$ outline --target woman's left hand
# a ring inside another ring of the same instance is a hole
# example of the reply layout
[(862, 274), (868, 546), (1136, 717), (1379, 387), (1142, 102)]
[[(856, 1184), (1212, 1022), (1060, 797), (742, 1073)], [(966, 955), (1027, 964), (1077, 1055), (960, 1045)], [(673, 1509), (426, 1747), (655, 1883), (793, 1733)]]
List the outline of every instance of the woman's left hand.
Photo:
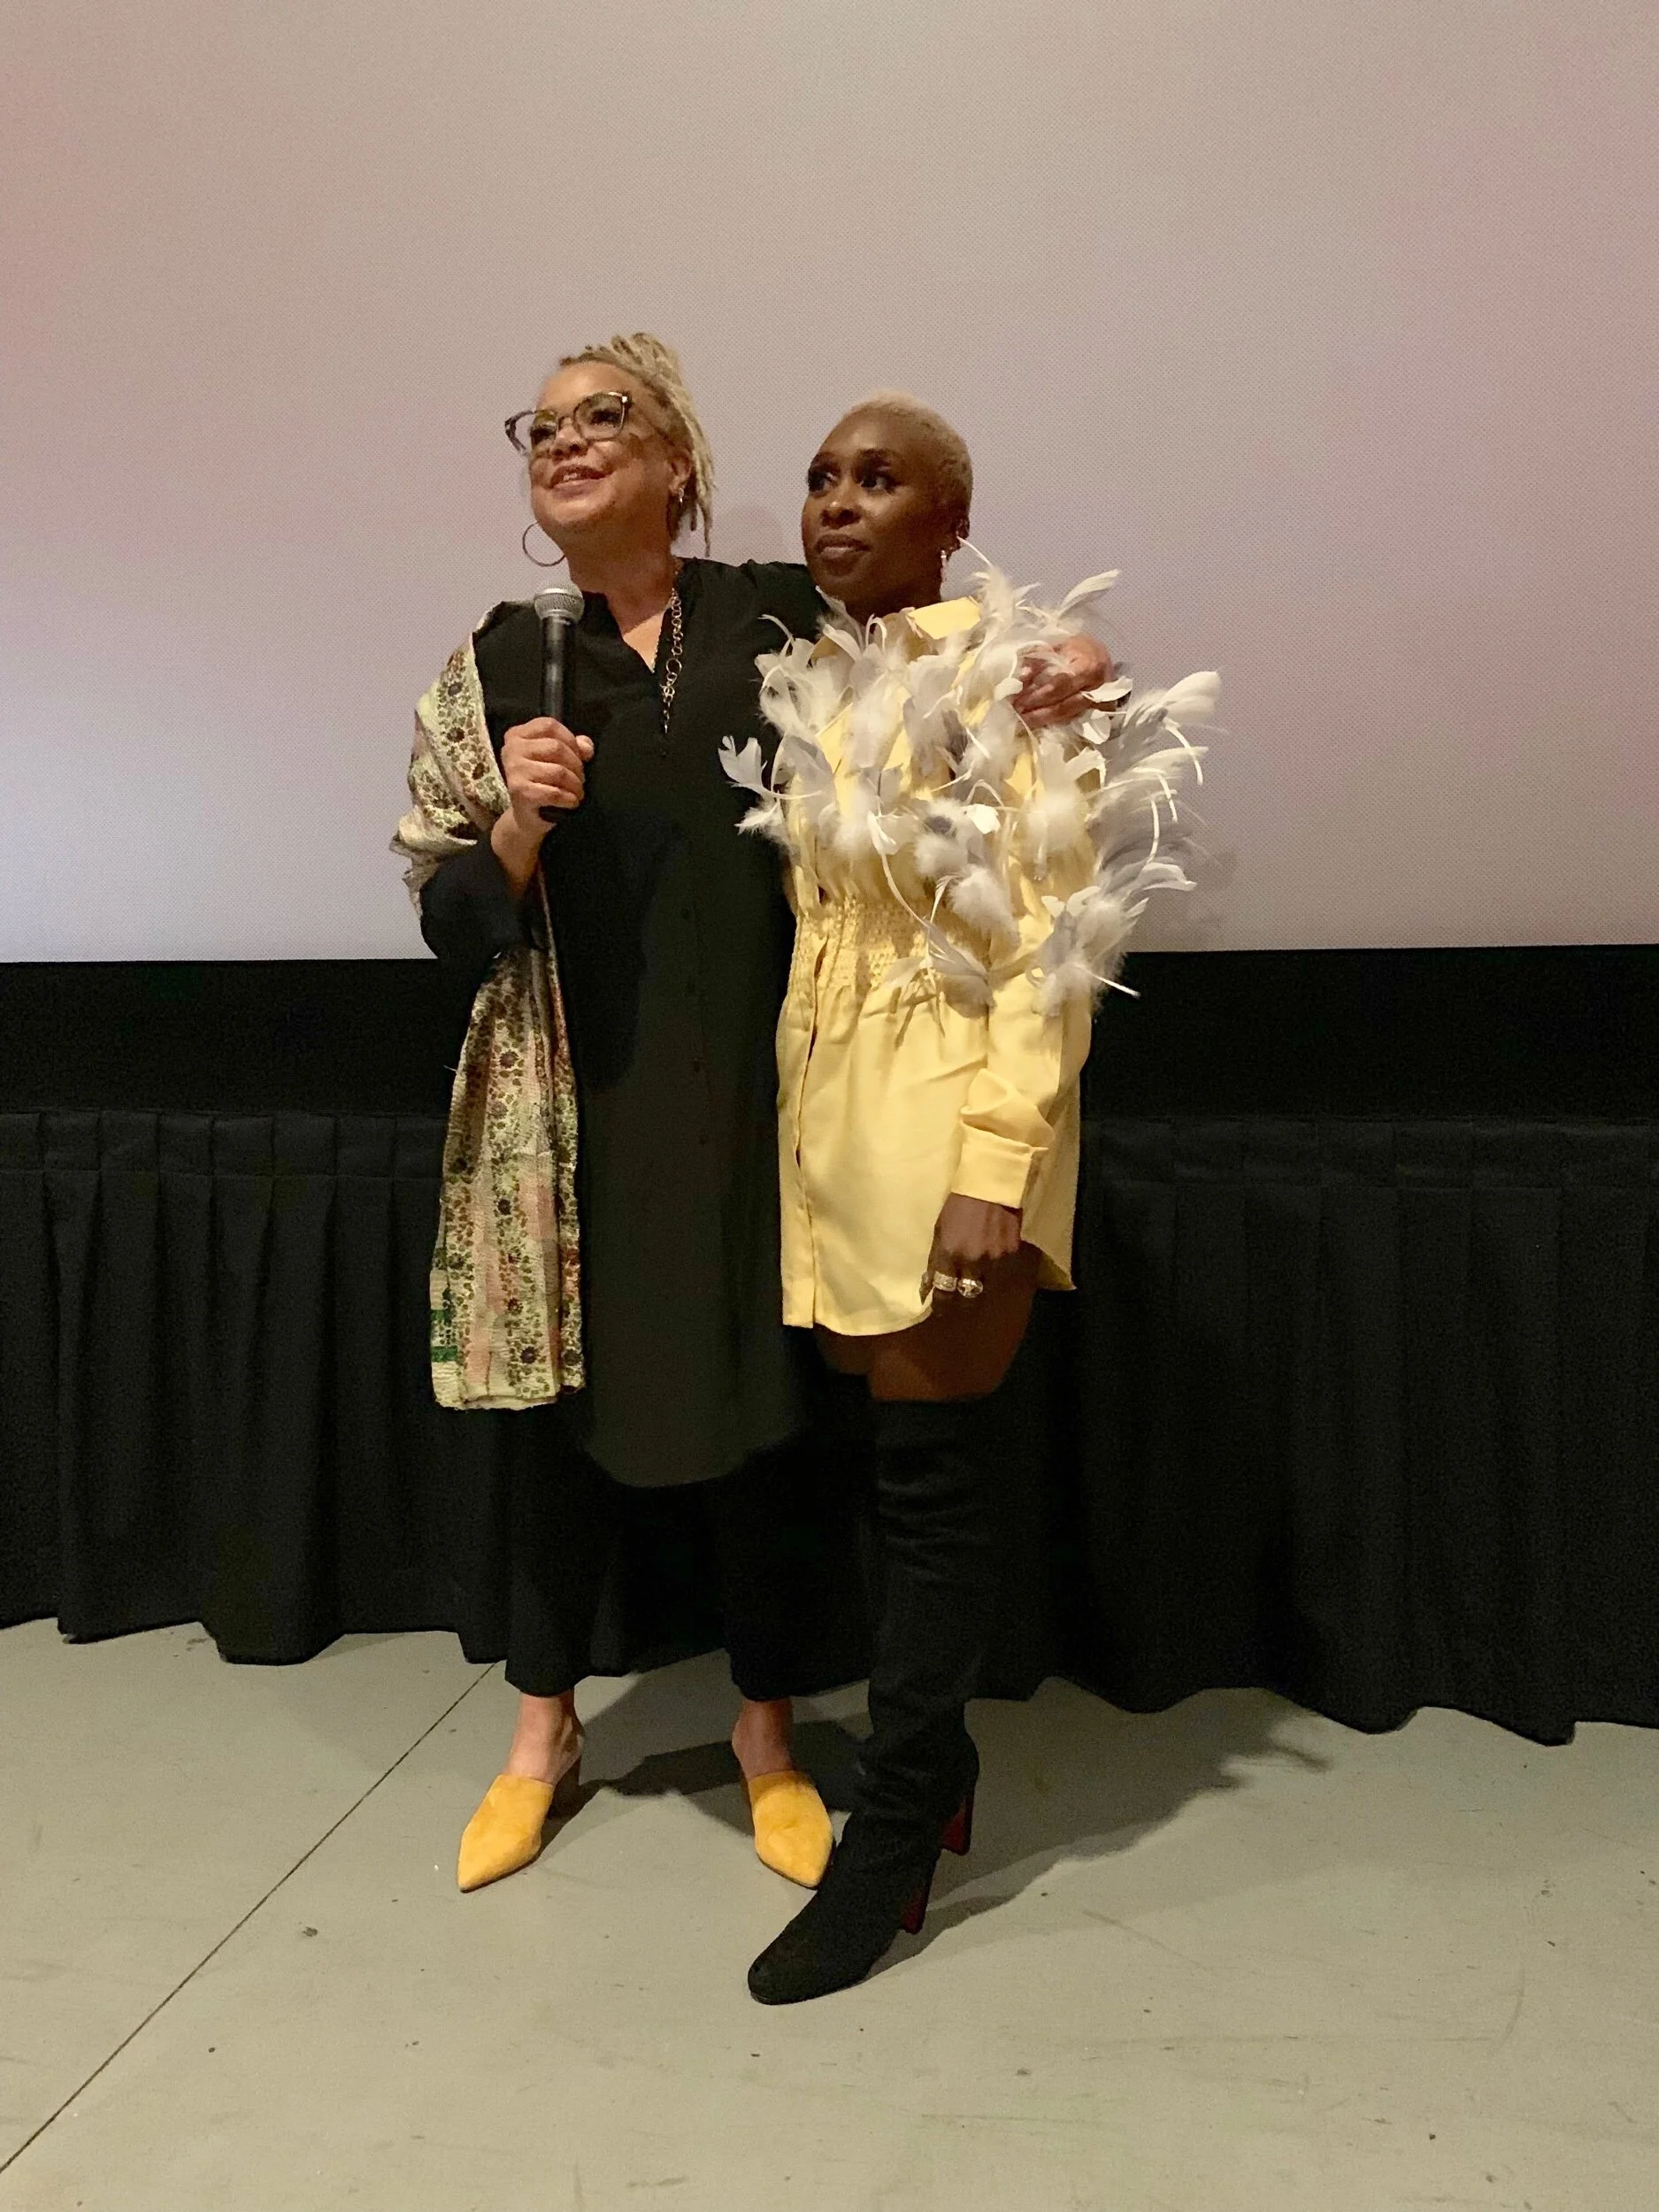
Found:
[[(936, 1273), (986, 1286), (999, 1268), (1018, 1256), (1022, 1246), (1022, 1215), (1020, 1210), (954, 1194), (945, 1200), (935, 1230), (923, 1291), (932, 1287), (932, 1277)], [(961, 1292), (936, 1292), (936, 1296), (961, 1296)]]
[(1021, 665), (1022, 687), (1012, 701), (1015, 710), (1029, 726), (1041, 726), (1071, 721), (1086, 711), (1091, 703), (1086, 695), (1115, 676), (1115, 665), (1104, 648), (1091, 637), (1074, 634), (1051, 651), (1028, 653)]

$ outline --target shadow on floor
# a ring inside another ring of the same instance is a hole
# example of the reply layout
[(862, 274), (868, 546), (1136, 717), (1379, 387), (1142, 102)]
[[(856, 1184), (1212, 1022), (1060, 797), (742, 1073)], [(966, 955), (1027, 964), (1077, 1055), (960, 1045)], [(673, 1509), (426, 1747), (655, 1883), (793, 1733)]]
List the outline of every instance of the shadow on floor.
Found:
[(1284, 1731), (1299, 1709), (1265, 1691), (1205, 1692), (1160, 1715), (1128, 1715), (1065, 1682), (1050, 1681), (1030, 1704), (989, 1703), (976, 1707), (972, 1721), (983, 1763), (972, 1855), (941, 1861), (925, 1932), (890, 1954), (895, 1962), (922, 1949), (939, 1934), (1007, 1902), (1067, 1862), (1106, 1858), (1127, 1850), (1201, 1797), (1244, 1787), (1251, 1766), (1275, 1760), (1324, 1772), (1329, 1763), (1289, 1740)]
[[(730, 1790), (734, 1794), (702, 1806), (703, 1811), (747, 1833), (749, 1825), (747, 1808), (735, 1789), (740, 1771), (728, 1741), (718, 1740), (646, 1755), (626, 1772), (584, 1788), (584, 1797), (603, 1786), (627, 1798), (673, 1793), (699, 1798)], [(831, 1811), (847, 1810), (852, 1802), (860, 1740), (853, 1732), (833, 1721), (815, 1720), (800, 1723), (795, 1732), (795, 1754), (800, 1765), (811, 1775)], [(603, 1722), (588, 1732), (591, 1742)]]
[[(1205, 1692), (1160, 1715), (1129, 1715), (1067, 1682), (1051, 1678), (1031, 1701), (980, 1701), (970, 1716), (983, 1762), (972, 1851), (965, 1862), (947, 1856), (940, 1867), (926, 1930), (918, 1939), (902, 1939), (889, 1956), (894, 1964), (926, 1947), (937, 1935), (1009, 1901), (1065, 1862), (1115, 1855), (1168, 1823), (1196, 1799), (1243, 1787), (1253, 1764), (1283, 1760), (1321, 1770), (1326, 1763), (1290, 1740), (1285, 1730), (1299, 1710), (1269, 1692)], [(676, 1793), (696, 1800), (704, 1813), (746, 1834), (749, 1822), (733, 1756), (723, 1734), (667, 1751), (643, 1747), (690, 1724), (699, 1736), (724, 1717), (731, 1690), (694, 1665), (641, 1678), (588, 1724), (589, 1775), (582, 1801), (604, 1787), (627, 1798)], [(834, 1719), (809, 1719), (796, 1729), (797, 1755), (833, 1810), (846, 1810), (855, 1790), (860, 1733)]]

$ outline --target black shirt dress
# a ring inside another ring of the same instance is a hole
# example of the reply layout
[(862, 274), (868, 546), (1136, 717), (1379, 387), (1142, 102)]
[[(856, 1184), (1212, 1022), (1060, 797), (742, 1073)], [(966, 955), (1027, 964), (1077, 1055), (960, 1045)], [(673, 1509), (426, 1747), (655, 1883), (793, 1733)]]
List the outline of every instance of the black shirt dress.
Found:
[[(793, 932), (774, 848), (736, 831), (748, 801), (721, 770), (720, 741), (772, 742), (757, 709), (757, 655), (817, 627), (823, 605), (802, 567), (690, 560), (681, 567), (684, 664), (666, 731), (660, 688), (670, 631), (664, 620), (655, 673), (623, 639), (603, 598), (590, 595), (571, 641), (565, 721), (594, 741), (583, 805), (551, 830), (541, 854), (570, 1027), (579, 1109), (578, 1170), (588, 1386), (561, 1403), (572, 1440), (607, 1473), (629, 1486), (657, 1487), (711, 1480), (795, 1432), (804, 1418), (809, 1342), (780, 1322), (774, 1032), (787, 973)], [(422, 895), (422, 934), (441, 960), (477, 984), (502, 949), (525, 941), (536, 901), (517, 901), (488, 843), (441, 864)], [(542, 641), (534, 609), (515, 603), (498, 607), (474, 640), (490, 734), (498, 756), (506, 730), (539, 714)]]

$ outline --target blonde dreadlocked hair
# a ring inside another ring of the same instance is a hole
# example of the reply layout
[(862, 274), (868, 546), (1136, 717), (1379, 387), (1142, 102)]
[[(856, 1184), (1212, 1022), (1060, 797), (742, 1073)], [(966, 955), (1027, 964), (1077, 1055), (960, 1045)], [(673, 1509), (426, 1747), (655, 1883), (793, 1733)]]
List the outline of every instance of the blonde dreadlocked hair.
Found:
[(686, 526), (701, 526), (705, 553), (710, 549), (715, 480), (711, 449), (694, 409), (676, 351), (649, 332), (637, 332), (629, 335), (614, 335), (606, 343), (592, 345), (560, 359), (560, 368), (581, 363), (602, 363), (622, 370), (642, 384), (662, 411), (667, 434), (690, 455), (693, 472), (677, 503), (672, 520), (675, 537)]

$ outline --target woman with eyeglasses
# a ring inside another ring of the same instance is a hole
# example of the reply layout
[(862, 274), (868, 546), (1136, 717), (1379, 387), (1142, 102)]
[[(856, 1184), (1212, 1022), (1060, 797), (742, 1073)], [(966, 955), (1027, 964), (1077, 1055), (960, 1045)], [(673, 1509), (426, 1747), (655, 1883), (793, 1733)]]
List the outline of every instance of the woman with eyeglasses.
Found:
[(964, 1716), (983, 1655), (998, 1558), (995, 1473), (981, 1448), (984, 1401), (1001, 1386), (1027, 1327), (1038, 1286), (1069, 1288), (1083, 1068), (1095, 995), (1112, 979), (1132, 923), (1155, 888), (1185, 887), (1173, 839), (1173, 793), (1194, 757), (1176, 719), (1209, 713), (1216, 685), (1209, 675), (1133, 703), (1118, 678), (1094, 701), (1073, 698), (1064, 726), (1035, 730), (1018, 695), (1024, 663), (1073, 651), (1077, 611), (1112, 580), (1095, 577), (1049, 614), (987, 570), (974, 596), (941, 603), (945, 564), (966, 534), (973, 478), (966, 445), (939, 415), (905, 395), (880, 394), (842, 419), (810, 465), (802, 528), (813, 580), (846, 611), (819, 638), (767, 656), (760, 705), (775, 734), (772, 759), (727, 752), (727, 771), (755, 803), (743, 824), (786, 849), (797, 941), (779, 1039), (785, 1319), (815, 1332), (832, 1369), (864, 1379), (873, 1404), (876, 1528), (883, 1569), (858, 1798), (817, 1894), (750, 1968), (750, 1991), (769, 2004), (813, 1998), (861, 1979), (903, 1927), (919, 1929), (939, 1851), (967, 1849), (979, 1763)]
[[(791, 1698), (825, 1688), (806, 1650), (815, 1548), (796, 1510), (807, 1378), (780, 1311), (774, 1031), (788, 970), (791, 924), (771, 856), (732, 834), (742, 803), (719, 767), (720, 741), (771, 740), (758, 712), (757, 657), (785, 633), (812, 637), (825, 608), (803, 567), (680, 557), (680, 533), (712, 519), (712, 460), (672, 350), (639, 333), (567, 356), (509, 434), (526, 457), (534, 521), (560, 549), (584, 603), (571, 641), (564, 720), (541, 714), (542, 631), (531, 605), (499, 605), (457, 652), (418, 711), (411, 799), (398, 836), (427, 944), (476, 989), (452, 1105), (433, 1282), (434, 1388), (449, 1406), (513, 1407), (557, 1401), (564, 1448), (537, 1479), (515, 1485), (507, 1678), (520, 1694), (509, 1756), (464, 1834), (457, 1878), (469, 1890), (529, 1863), (583, 1746), (574, 1701), (631, 1489), (699, 1485), (712, 1533), (727, 1649), (741, 1704), (732, 1736), (764, 1862), (807, 1886), (821, 1878), (833, 1839), (822, 1801), (791, 1755)], [(1041, 713), (1101, 676), (1096, 648), (1033, 672), (1025, 703)]]

